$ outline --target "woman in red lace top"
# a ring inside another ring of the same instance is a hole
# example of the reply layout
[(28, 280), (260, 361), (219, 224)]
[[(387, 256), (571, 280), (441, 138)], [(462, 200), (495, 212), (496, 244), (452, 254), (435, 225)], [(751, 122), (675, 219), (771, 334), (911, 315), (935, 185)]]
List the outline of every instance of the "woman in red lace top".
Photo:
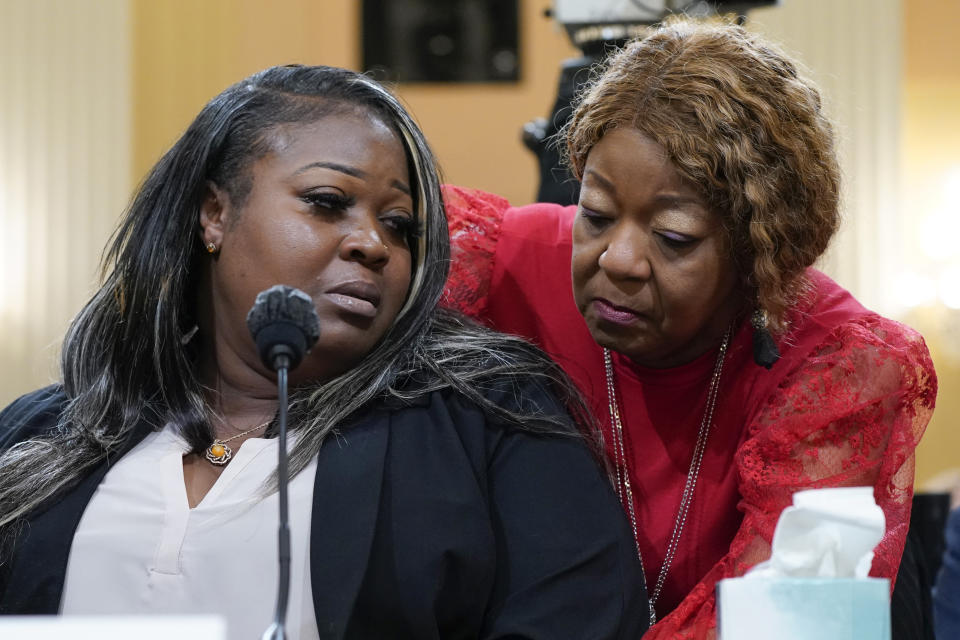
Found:
[(796, 490), (813, 487), (871, 485), (887, 517), (887, 533), (877, 549), (871, 575), (895, 578), (908, 526), (916, 446), (934, 408), (936, 377), (923, 339), (911, 329), (873, 313), (812, 266), (837, 227), (839, 179), (831, 126), (822, 113), (818, 92), (780, 51), (739, 27), (679, 21), (614, 54), (580, 99), (563, 135), (570, 166), (582, 185), (578, 208), (544, 204), (514, 208), (497, 196), (448, 186), (445, 195), (455, 251), (446, 302), (504, 331), (524, 335), (547, 350), (577, 382), (601, 423), (605, 446), (623, 504), (632, 522), (657, 620), (650, 638), (712, 637), (715, 627), (714, 584), (767, 558), (776, 521)]

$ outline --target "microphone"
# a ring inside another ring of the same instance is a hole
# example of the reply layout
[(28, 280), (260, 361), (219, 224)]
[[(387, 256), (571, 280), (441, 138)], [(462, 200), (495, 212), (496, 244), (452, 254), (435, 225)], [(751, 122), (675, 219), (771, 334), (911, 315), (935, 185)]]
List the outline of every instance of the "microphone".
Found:
[(264, 365), (277, 373), (278, 393), (278, 461), (277, 474), (279, 513), (278, 548), (279, 578), (274, 621), (262, 635), (261, 640), (286, 640), (285, 628), (290, 578), (290, 540), (288, 506), (288, 473), (287, 438), (288, 372), (298, 366), (304, 355), (316, 342), (319, 336), (319, 322), (312, 299), (303, 291), (283, 285), (275, 285), (257, 295), (253, 306), (247, 316), (247, 324)]
[(248, 328), (257, 346), (263, 364), (275, 372), (284, 366), (290, 370), (296, 369), (304, 354), (316, 343), (319, 336), (319, 322), (312, 299), (301, 290), (283, 285), (276, 285), (258, 294), (246, 320)]

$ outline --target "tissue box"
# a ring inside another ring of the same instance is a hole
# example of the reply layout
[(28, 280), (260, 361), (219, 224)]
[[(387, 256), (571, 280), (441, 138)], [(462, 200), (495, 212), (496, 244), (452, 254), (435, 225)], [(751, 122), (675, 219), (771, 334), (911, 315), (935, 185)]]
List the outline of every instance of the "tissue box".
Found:
[(890, 588), (888, 579), (872, 578), (798, 578), (786, 577), (764, 578), (728, 578), (719, 582), (717, 588), (718, 631), (720, 640), (744, 640), (777, 638), (783, 640), (890, 640)]

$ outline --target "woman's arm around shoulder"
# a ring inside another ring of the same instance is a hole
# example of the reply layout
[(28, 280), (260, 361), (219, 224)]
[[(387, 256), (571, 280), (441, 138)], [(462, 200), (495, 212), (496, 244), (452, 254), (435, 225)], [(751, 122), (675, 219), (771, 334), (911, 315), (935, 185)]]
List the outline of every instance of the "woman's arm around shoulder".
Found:
[[(541, 203), (515, 207), (501, 197), (480, 191), (445, 185), (443, 195), (451, 237), (451, 264), (443, 304), (497, 328), (505, 322), (509, 333), (516, 333), (513, 316), (530, 312), (519, 309), (526, 296), (544, 290), (549, 299), (555, 289), (565, 294), (569, 291), (570, 247), (571, 227), (574, 209), (550, 203)], [(511, 318), (498, 317), (496, 305), (509, 302)]]
[(886, 533), (876, 549), (871, 575), (895, 580), (907, 533), (913, 488), (914, 451), (931, 416), (935, 402), (937, 383), (930, 355), (921, 336), (909, 328), (871, 313), (838, 326), (787, 375), (749, 422), (747, 436), (736, 457), (740, 480), (742, 523), (726, 556), (712, 569), (672, 614), (652, 629), (652, 637), (702, 637), (715, 626), (714, 590), (717, 580), (743, 575), (749, 568), (769, 557), (773, 533), (781, 511), (792, 503), (792, 494), (802, 489), (847, 486), (873, 486), (875, 499), (886, 515)]
[(442, 191), (448, 221), (451, 244), (451, 266), (443, 302), (447, 306), (475, 318), (483, 317), (494, 269), (495, 254), (505, 213), (511, 207), (506, 200), (493, 194), (444, 184)]

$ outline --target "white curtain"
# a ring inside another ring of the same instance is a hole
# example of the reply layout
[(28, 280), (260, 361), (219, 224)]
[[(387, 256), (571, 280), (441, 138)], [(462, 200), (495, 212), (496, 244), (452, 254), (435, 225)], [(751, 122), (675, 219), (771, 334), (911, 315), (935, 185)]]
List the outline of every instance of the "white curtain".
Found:
[(127, 0), (0, 0), (0, 408), (21, 394), (58, 378), (57, 355), (61, 338), (70, 320), (94, 289), (100, 252), (126, 203), (130, 189), (129, 171), (131, 106), (129, 60), (129, 8)]
[(864, 305), (886, 315), (897, 315), (900, 309), (892, 283), (902, 269), (907, 252), (905, 228), (899, 204), (902, 55), (902, 25), (901, 0), (783, 0), (779, 6), (751, 11), (748, 27), (770, 37), (803, 62), (824, 94), (826, 109), (837, 125), (843, 180), (843, 220), (840, 231), (819, 266), (861, 300)]

